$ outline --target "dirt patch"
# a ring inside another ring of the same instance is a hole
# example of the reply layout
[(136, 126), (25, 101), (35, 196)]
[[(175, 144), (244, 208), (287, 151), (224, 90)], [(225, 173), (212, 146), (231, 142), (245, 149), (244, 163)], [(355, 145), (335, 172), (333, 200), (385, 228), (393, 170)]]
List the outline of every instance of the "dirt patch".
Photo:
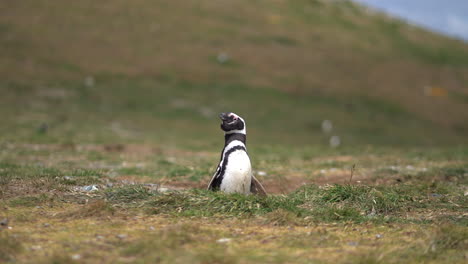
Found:
[(261, 182), (264, 186), (268, 194), (286, 194), (291, 192), (307, 184), (311, 183), (310, 179), (306, 179), (301, 177), (274, 177), (276, 178), (264, 179), (266, 180), (261, 180)]

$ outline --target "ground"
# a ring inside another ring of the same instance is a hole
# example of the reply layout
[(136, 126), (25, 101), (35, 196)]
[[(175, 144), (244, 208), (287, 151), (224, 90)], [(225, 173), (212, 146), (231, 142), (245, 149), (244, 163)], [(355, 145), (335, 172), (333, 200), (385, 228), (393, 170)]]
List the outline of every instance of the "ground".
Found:
[[(89, 263), (142, 262), (183, 263), (188, 261), (200, 263), (308, 263), (312, 261), (328, 263), (373, 262), (396, 263), (403, 261), (433, 263), (464, 263), (466, 259), (467, 238), (466, 187), (467, 152), (465, 148), (411, 150), (405, 151), (386, 149), (357, 151), (353, 154), (348, 150), (334, 150), (326, 155), (317, 154), (317, 149), (302, 148), (293, 155), (289, 151), (277, 153), (274, 160), (269, 154), (258, 154), (252, 159), (257, 174), (270, 194), (268, 198), (207, 192), (204, 189), (216, 164), (219, 152), (190, 151), (144, 145), (82, 145), (4, 144), (1, 153), (1, 172), (2, 218), (9, 219), (0, 234), (3, 246), (0, 251), (1, 260), (25, 263), (53, 263), (85, 262)], [(82, 188), (94, 184), (98, 190), (88, 192)]]

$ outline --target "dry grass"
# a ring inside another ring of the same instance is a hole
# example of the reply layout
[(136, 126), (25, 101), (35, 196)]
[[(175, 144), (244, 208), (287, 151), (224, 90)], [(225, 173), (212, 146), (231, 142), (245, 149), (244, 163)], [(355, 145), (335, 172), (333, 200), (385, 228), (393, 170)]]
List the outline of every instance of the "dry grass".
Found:
[[(223, 263), (283, 263), (292, 261), (302, 263), (313, 261), (347, 263), (367, 259), (396, 263), (400, 261), (453, 261), (457, 262), (463, 260), (463, 235), (454, 235), (463, 228), (451, 227), (441, 232), (437, 226), (412, 224), (366, 225), (347, 223), (343, 224), (323, 223), (311, 226), (278, 225), (277, 222), (267, 223), (255, 220), (199, 218), (188, 219), (159, 216), (129, 215), (124, 214), (107, 219), (84, 218), (61, 220), (48, 220), (47, 215), (54, 214), (57, 210), (44, 208), (37, 221), (13, 225), (24, 249), (24, 254), (16, 254), (16, 262), (25, 263), (38, 258), (45, 262), (57, 259), (68, 259), (79, 258), (79, 262), (96, 263), (107, 263), (131, 261), (142, 262), (158, 260), (163, 263), (181, 263), (188, 260), (198, 263), (214, 262)], [(343, 254), (349, 256), (343, 260)]]
[[(298, 153), (296, 157), (286, 150), (289, 160), (282, 158), (282, 152), (277, 152), (275, 160), (268, 154), (258, 156), (256, 164), (268, 168), (267, 175), (261, 177), (265, 184), (275, 186), (276, 182), (296, 182), (285, 174), (309, 183), (334, 178), (326, 172), (319, 177), (308, 174), (312, 171), (329, 170), (338, 167), (349, 167), (343, 176), (344, 184), (349, 181), (349, 168), (357, 163), (353, 185), (310, 186), (282, 195), (276, 194), (280, 189), (269, 190), (272, 195), (267, 198), (226, 195), (198, 190), (180, 190), (174, 193), (159, 193), (144, 183), (162, 181), (166, 183), (187, 181), (188, 176), (174, 174), (171, 179), (150, 177), (145, 173), (161, 169), (169, 175), (178, 164), (154, 163), (158, 166), (135, 171), (133, 179), (142, 178), (137, 183), (112, 180), (119, 167), (99, 171), (100, 190), (95, 192), (76, 191), (76, 183), (91, 183), (97, 171), (79, 166), (92, 163), (98, 152), (101, 164), (132, 164), (136, 161), (151, 165), (152, 152), (138, 152), (145, 147), (124, 146), (118, 151), (107, 151), (103, 148), (78, 146), (61, 152), (60, 159), (53, 155), (42, 155), (42, 162), (50, 164), (54, 168), (34, 167), (11, 163), (0, 168), (4, 175), (13, 175), (24, 183), (2, 198), (3, 209), (0, 219), (7, 218), (11, 228), (0, 231), (2, 241), (2, 258), (22, 263), (79, 262), (94, 263), (139, 262), (183, 263), (189, 260), (196, 263), (278, 263), (319, 261), (327, 263), (374, 262), (397, 263), (402, 261), (436, 263), (456, 263), (464, 260), (466, 222), (463, 209), (467, 197), (463, 195), (465, 183), (465, 157), (440, 150), (423, 154), (399, 153), (381, 150), (379, 156), (364, 153), (325, 155), (310, 163), (310, 154)], [(187, 152), (175, 149), (161, 149), (159, 153), (172, 156), (183, 163), (190, 162), (196, 172), (199, 158), (196, 151)], [(32, 146), (22, 146), (9, 151), (9, 161), (27, 159), (37, 155)], [(59, 183), (64, 175), (73, 175), (79, 179), (68, 179), (62, 191), (53, 191), (57, 185), (35, 185), (31, 183), (41, 178), (51, 177)], [(404, 164), (413, 164), (413, 170), (399, 164), (381, 169), (382, 165), (395, 162), (394, 156), (399, 156)], [(389, 177), (404, 180), (406, 184), (391, 181), (375, 182), (374, 177)], [(218, 153), (199, 152), (203, 159), (217, 160)], [(189, 189), (208, 180), (209, 174), (184, 187)], [(47, 153), (58, 152), (56, 147), (43, 145), (38, 148)], [(24, 196), (20, 188), (34, 189), (34, 195)], [(69, 156), (82, 156), (74, 163), (69, 163)], [(356, 183), (367, 178), (372, 185)], [(276, 170), (281, 171), (281, 177), (272, 176)], [(416, 170), (422, 166), (428, 167), (425, 171)], [(442, 183), (443, 179), (450, 179), (451, 183)], [(438, 179), (428, 184), (428, 178)], [(106, 188), (106, 182), (114, 184)]]

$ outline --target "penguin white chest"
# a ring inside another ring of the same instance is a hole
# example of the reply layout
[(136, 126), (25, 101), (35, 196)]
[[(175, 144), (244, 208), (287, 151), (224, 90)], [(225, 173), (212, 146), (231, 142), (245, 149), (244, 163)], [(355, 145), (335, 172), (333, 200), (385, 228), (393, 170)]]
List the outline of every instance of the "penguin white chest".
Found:
[(250, 193), (251, 179), (252, 172), (251, 171), (251, 165), (250, 160), (246, 152), (242, 150), (237, 150), (229, 155), (229, 158), (227, 163), (225, 172), (223, 180), (220, 187), (221, 190), (228, 193), (241, 193), (248, 194)]

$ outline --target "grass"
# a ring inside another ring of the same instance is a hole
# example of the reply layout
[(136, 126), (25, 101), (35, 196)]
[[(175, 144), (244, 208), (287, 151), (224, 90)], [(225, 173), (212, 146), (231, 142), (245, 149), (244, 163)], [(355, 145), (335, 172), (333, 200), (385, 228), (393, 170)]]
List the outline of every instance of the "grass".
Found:
[[(268, 197), (231, 195), (203, 190), (210, 176), (219, 157), (218, 151), (211, 152), (132, 144), (116, 145), (82, 145), (68, 146), (43, 144), (37, 145), (18, 144), (4, 149), (1, 172), (10, 179), (2, 185), (2, 212), (0, 219), (7, 218), (12, 229), (4, 229), (0, 231), (9, 246), (2, 252), (3, 258), (22, 263), (31, 262), (31, 255), (40, 263), (61, 262), (91, 262), (110, 263), (122, 261), (176, 263), (189, 259), (199, 263), (211, 262), (230, 263), (249, 262), (264, 263), (306, 262), (383, 262), (396, 263), (404, 260), (414, 262), (455, 263), (463, 261), (464, 234), (467, 224), (464, 214), (466, 201), (465, 163), (466, 153), (463, 149), (413, 149), (409, 151), (376, 147), (364, 149), (338, 149), (304, 148), (293, 151), (290, 146), (262, 146), (251, 153), (255, 170), (265, 171), (266, 175), (258, 176), (270, 193)], [(99, 190), (91, 192), (82, 191), (80, 187), (95, 183)], [(23, 164), (24, 160), (34, 160), (48, 167)], [(349, 179), (350, 168), (355, 163), (356, 167), (351, 183)], [(183, 173), (171, 173), (179, 167), (191, 168)], [(193, 181), (193, 172), (200, 173), (199, 180)], [(161, 188), (180, 188), (164, 193)], [(343, 251), (349, 257), (343, 260)]]
[[(282, 218), (290, 219), (303, 218), (302, 223), (309, 223), (320, 221), (330, 222), (341, 221), (345, 222), (350, 221), (355, 222), (378, 221), (391, 222), (413, 220), (405, 216), (406, 213), (421, 207), (422, 202), (425, 210), (442, 209), (448, 209), (455, 214), (461, 213), (461, 208), (453, 208), (450, 203), (466, 203), (459, 193), (452, 196), (437, 193), (436, 197), (443, 196), (438, 199), (430, 200), (436, 190), (440, 191), (441, 187), (431, 187), (407, 185), (385, 186), (376, 186), (336, 185), (320, 188), (314, 185), (304, 187), (286, 196), (271, 196), (267, 198), (253, 196), (233, 195), (227, 195), (220, 193), (203, 192), (197, 191), (190, 193), (173, 193), (156, 195), (148, 204), (152, 213), (159, 214), (168, 214), (184, 216), (211, 217), (216, 216), (247, 217), (268, 215), (269, 221), (283, 223)], [(454, 221), (463, 223), (462, 218)], [(420, 218), (423, 222), (428, 219)]]
[[(9, 16), (1, 16), (2, 37), (0, 47), (6, 51), (0, 62), (1, 110), (5, 117), (0, 127), (0, 132), (7, 141), (46, 143), (114, 143), (119, 141), (165, 143), (182, 146), (197, 146), (214, 135), (208, 127), (215, 113), (235, 108), (248, 118), (250, 131), (258, 135), (252, 142), (280, 141), (298, 145), (311, 144), (328, 144), (329, 135), (322, 135), (320, 124), (325, 119), (332, 120), (343, 144), (421, 145), (466, 144), (466, 104), (458, 99), (464, 96), (468, 52), (467, 44), (433, 34), (378, 14), (369, 14), (355, 4), (324, 1), (301, 1), (280, 3), (239, 1), (233, 4), (234, 13), (209, 1), (188, 1), (184, 4), (142, 0), (132, 6), (120, 0), (109, 7), (82, 2), (71, 5), (60, 3), (51, 8), (43, 2), (8, 6)], [(441, 87), (449, 96), (442, 98), (424, 96), (424, 86)], [(229, 56), (229, 62), (221, 65), (215, 58), (223, 52)], [(193, 135), (179, 142), (184, 132), (190, 129)], [(37, 24), (33, 18), (36, 13), (45, 14)], [(174, 21), (172, 14), (177, 14), (185, 19)], [(69, 21), (60, 27), (55, 21)], [(262, 111), (255, 106), (262, 101)], [(262, 10), (261, 16), (251, 10)], [(80, 129), (75, 129), (74, 123), (80, 123)], [(24, 102), (20, 108), (17, 104), (18, 100)]]
[(121, 187), (109, 189), (106, 192), (106, 197), (109, 201), (114, 202), (127, 203), (135, 201), (143, 200), (148, 198), (153, 195), (152, 194), (148, 189), (142, 186), (131, 186)]
[(9, 204), (11, 207), (15, 207), (22, 206), (31, 207), (38, 206), (46, 202), (51, 199), (46, 195), (44, 194), (40, 194), (42, 195), (34, 196), (24, 196), (20, 197), (10, 200)]
[[(123, 141), (141, 144), (145, 142), (161, 143), (198, 148), (214, 147), (214, 143), (199, 145), (218, 135), (213, 128), (212, 120), (216, 118), (216, 113), (230, 109), (245, 109), (241, 114), (248, 117), (248, 128), (252, 133), (251, 141), (258, 145), (262, 145), (278, 141), (296, 145), (313, 144), (328, 145), (331, 135), (340, 135), (343, 146), (357, 146), (361, 144), (397, 145), (404, 146), (457, 144), (464, 141), (464, 137), (456, 132), (434, 125), (431, 121), (409, 112), (399, 105), (384, 101), (380, 99), (354, 95), (344, 98), (317, 94), (312, 97), (306, 97), (260, 87), (238, 84), (224, 84), (218, 83), (196, 84), (188, 82), (174, 84), (155, 80), (97, 79), (100, 83), (98, 90), (86, 92), (84, 96), (80, 95), (81, 83), (67, 82), (62, 84), (67, 89), (58, 89), (70, 95), (58, 100), (43, 98), (29, 102), (27, 107), (12, 112), (14, 101), (4, 99), (3, 110), (21, 118), (6, 120), (1, 128), (4, 140), (16, 142), (59, 143), (72, 145), (80, 142), (113, 144)], [(321, 129), (321, 124), (324, 119), (332, 120), (335, 129), (329, 134), (324, 134)], [(265, 101), (261, 111), (250, 110), (250, 106), (259, 100)], [(30, 93), (40, 93), (42, 90), (29, 86)], [(192, 137), (184, 137), (182, 132), (191, 129)], [(16, 100), (30, 100), (27, 92)], [(210, 95), (210, 99), (199, 95), (201, 90)], [(82, 124), (78, 130), (73, 127), (77, 122)], [(133, 89), (132, 95), (127, 94), (128, 86)], [(59, 113), (53, 110), (57, 108), (67, 109)], [(278, 110), (277, 105), (288, 111)], [(419, 137), (424, 132), (427, 137)], [(166, 133), (169, 129), (174, 133)], [(217, 103), (210, 104), (212, 100)], [(300, 113), (312, 113), (306, 115)], [(226, 100), (228, 94), (230, 99)]]
[(3, 233), (0, 233), (0, 242), (2, 246), (1, 245), (0, 252), (0, 261), (5, 261), (5, 262), (9, 261), (14, 260), (16, 255), (20, 253), (22, 250), (22, 246), (20, 241), (13, 236), (5, 232), (1, 232)]

